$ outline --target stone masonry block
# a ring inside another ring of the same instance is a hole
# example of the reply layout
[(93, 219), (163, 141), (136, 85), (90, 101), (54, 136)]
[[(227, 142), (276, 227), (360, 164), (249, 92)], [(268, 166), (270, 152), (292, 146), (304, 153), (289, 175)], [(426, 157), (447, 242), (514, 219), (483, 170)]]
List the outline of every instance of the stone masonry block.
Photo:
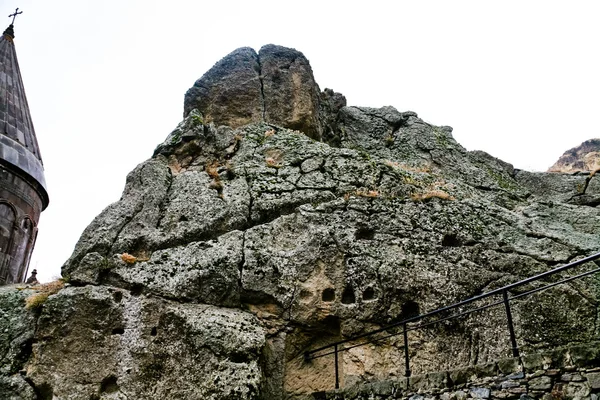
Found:
[(506, 358), (498, 361), (497, 364), (499, 370), (502, 374), (507, 375), (518, 371), (519, 369), (519, 359), (517, 358)]
[(600, 389), (600, 372), (592, 372), (594, 373), (589, 373), (584, 376), (588, 379), (587, 380), (589, 385), (590, 385), (591, 389)]
[(539, 376), (541, 377), (534, 378), (529, 381), (529, 389), (534, 390), (550, 390), (552, 387), (552, 379), (548, 376)]

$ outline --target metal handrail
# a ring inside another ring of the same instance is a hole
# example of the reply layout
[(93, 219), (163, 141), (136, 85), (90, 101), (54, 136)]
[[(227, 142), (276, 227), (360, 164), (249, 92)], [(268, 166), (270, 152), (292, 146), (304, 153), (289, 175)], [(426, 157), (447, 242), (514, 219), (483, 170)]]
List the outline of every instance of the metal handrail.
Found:
[[(509, 290), (525, 285), (593, 261), (600, 259), (600, 252), (590, 256), (505, 286), (435, 310), (427, 313), (414, 316), (378, 329), (305, 352), (304, 357), (306, 361), (334, 354), (335, 364), (336, 389), (339, 388), (338, 353), (354, 348), (402, 334), (404, 338), (405, 368), (405, 376), (410, 376), (410, 361), (408, 351), (408, 343), (407, 332), (420, 329), (449, 320), (458, 318), (499, 305), (504, 304), (511, 343), (513, 356), (519, 358), (519, 352), (514, 331), (510, 306), (510, 301), (517, 299), (581, 278), (600, 272), (600, 267), (574, 276), (517, 294), (509, 297)], [(409, 327), (408, 324), (423, 320), (469, 304), (502, 293), (502, 300), (498, 301), (476, 308), (464, 311), (428, 322)], [(368, 338), (401, 326), (403, 327), (402, 332), (389, 333), (383, 337), (370, 339), (364, 342), (341, 348), (340, 346), (360, 339)], [(333, 349), (323, 354), (322, 352), (329, 349)]]

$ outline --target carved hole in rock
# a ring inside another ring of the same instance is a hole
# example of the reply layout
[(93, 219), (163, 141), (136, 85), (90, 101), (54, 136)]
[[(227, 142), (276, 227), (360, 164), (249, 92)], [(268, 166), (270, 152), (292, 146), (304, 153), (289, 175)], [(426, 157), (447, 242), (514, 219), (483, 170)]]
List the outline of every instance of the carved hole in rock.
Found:
[(190, 220), (185, 216), (185, 215), (181, 215), (179, 218), (179, 222), (186, 222)]
[(442, 240), (442, 246), (451, 247), (459, 247), (461, 244), (460, 240), (457, 238), (456, 234), (445, 234)]
[(131, 286), (130, 291), (133, 296), (138, 296), (141, 294), (142, 294), (144, 288), (143, 285), (139, 284), (136, 283)]
[(33, 339), (28, 339), (20, 345), (20, 351), (17, 355), (17, 356), (15, 360), (17, 363), (24, 364), (28, 361), (32, 353), (33, 341), (34, 343)]
[(114, 376), (110, 376), (105, 378), (104, 378), (101, 383), (100, 390), (101, 393), (114, 393), (118, 391), (119, 387), (117, 383), (117, 378)]
[(153, 327), (151, 330), (151, 336), (156, 336), (157, 334), (157, 327)]
[(116, 303), (120, 303), (122, 299), (122, 293), (118, 291), (114, 292), (113, 293), (113, 299)]
[(240, 295), (240, 299), (243, 303), (271, 305), (275, 308), (279, 308), (274, 304), (277, 304), (277, 300), (272, 296), (265, 293), (261, 291), (256, 291), (244, 289), (242, 288)]
[[(225, 166), (225, 173), (224, 175), (227, 180), (232, 180), (236, 178), (236, 174), (234, 170), (233, 171), (233, 167), (228, 161)], [(226, 154), (224, 158), (228, 160), (231, 159), (239, 147), (239, 140), (235, 146), (234, 152)]]
[(43, 383), (38, 386), (34, 386), (34, 390), (36, 393), (38, 399), (43, 400), (52, 400), (54, 396), (53, 395), (53, 388), (47, 383)]
[(335, 289), (331, 288), (327, 288), (323, 290), (322, 295), (322, 301), (327, 302), (331, 302), (335, 300)]
[(229, 358), (230, 360), (235, 363), (250, 363), (250, 359), (248, 354), (240, 353), (234, 353), (229, 356)]
[(300, 297), (306, 299), (304, 298), (308, 298), (312, 296), (312, 292), (306, 289), (302, 289), (300, 292)]
[(412, 301), (408, 301), (402, 305), (401, 310), (401, 320), (402, 320), (416, 316), (420, 314), (420, 311), (419, 306), (416, 302)]
[(365, 300), (367, 301), (376, 299), (376, 295), (375, 290), (371, 287), (367, 287), (363, 293), (363, 300)]
[(119, 327), (112, 329), (112, 335), (119, 335), (124, 334), (124, 328), (120, 327)]
[(100, 269), (99, 273), (98, 274), (98, 282), (104, 282), (108, 277), (110, 273), (110, 269)]
[(348, 285), (344, 290), (342, 294), (342, 297), (341, 302), (344, 304), (351, 304), (356, 302), (356, 299), (352, 286)]
[(355, 239), (359, 240), (361, 239), (368, 240), (372, 240), (374, 237), (375, 231), (369, 228), (359, 228), (355, 233)]
[(341, 326), (339, 317), (332, 315), (328, 315), (328, 316), (324, 318), (321, 322), (324, 329), (328, 332), (333, 334), (334, 335), (339, 335)]

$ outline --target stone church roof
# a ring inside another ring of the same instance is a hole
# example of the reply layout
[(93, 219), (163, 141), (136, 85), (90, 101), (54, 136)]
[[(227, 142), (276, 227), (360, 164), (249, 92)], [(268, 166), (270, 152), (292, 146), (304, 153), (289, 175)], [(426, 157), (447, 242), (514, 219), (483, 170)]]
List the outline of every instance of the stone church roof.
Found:
[(44, 200), (44, 209), (48, 202), (43, 166), (39, 148), (21, 76), (14, 43), (14, 31), (12, 23), (3, 33), (0, 39), (0, 163), (17, 168), (22, 173), (37, 187)]

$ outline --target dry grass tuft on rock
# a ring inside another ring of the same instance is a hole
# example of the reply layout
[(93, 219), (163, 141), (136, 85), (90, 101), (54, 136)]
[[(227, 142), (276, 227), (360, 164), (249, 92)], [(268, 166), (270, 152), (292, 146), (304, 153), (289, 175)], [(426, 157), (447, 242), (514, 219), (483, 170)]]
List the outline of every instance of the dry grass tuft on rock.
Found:
[(209, 176), (215, 180), (215, 181), (219, 181), (220, 180), (220, 176), (218, 172), (218, 167), (219, 165), (217, 161), (212, 161), (214, 162), (210, 163), (205, 166), (205, 170)]
[(223, 199), (224, 198), (223, 193), (223, 184), (220, 175), (218, 171), (219, 166), (219, 162), (215, 160), (212, 162), (205, 165), (205, 172), (214, 180), (209, 184), (209, 188), (217, 191), (219, 197)]
[(138, 261), (136, 257), (128, 253), (125, 253), (121, 254), (121, 260), (128, 264), (133, 264)]
[(39, 285), (33, 286), (32, 289), (37, 291), (37, 293), (32, 294), (25, 300), (26, 304), (26, 309), (36, 309), (42, 306), (50, 295), (52, 295), (60, 291), (64, 286), (65, 282), (61, 279), (55, 281)]
[(380, 194), (379, 191), (375, 190), (366, 190), (360, 189), (355, 192), (356, 196), (362, 197), (373, 198), (379, 197)]
[(380, 197), (380, 192), (377, 190), (373, 190), (367, 189), (361, 188), (363, 189), (359, 189), (349, 192), (345, 193), (343, 197), (345, 201), (349, 201), (351, 197), (359, 197), (372, 198), (376, 198)]
[(265, 160), (266, 165), (271, 168), (281, 168), (281, 164), (278, 161), (271, 157), (267, 157)]
[(149, 261), (149, 257), (145, 256), (144, 252), (143, 251), (141, 257), (137, 257), (128, 253), (124, 253), (120, 255), (121, 260), (128, 264), (134, 264), (137, 262), (144, 262)]

